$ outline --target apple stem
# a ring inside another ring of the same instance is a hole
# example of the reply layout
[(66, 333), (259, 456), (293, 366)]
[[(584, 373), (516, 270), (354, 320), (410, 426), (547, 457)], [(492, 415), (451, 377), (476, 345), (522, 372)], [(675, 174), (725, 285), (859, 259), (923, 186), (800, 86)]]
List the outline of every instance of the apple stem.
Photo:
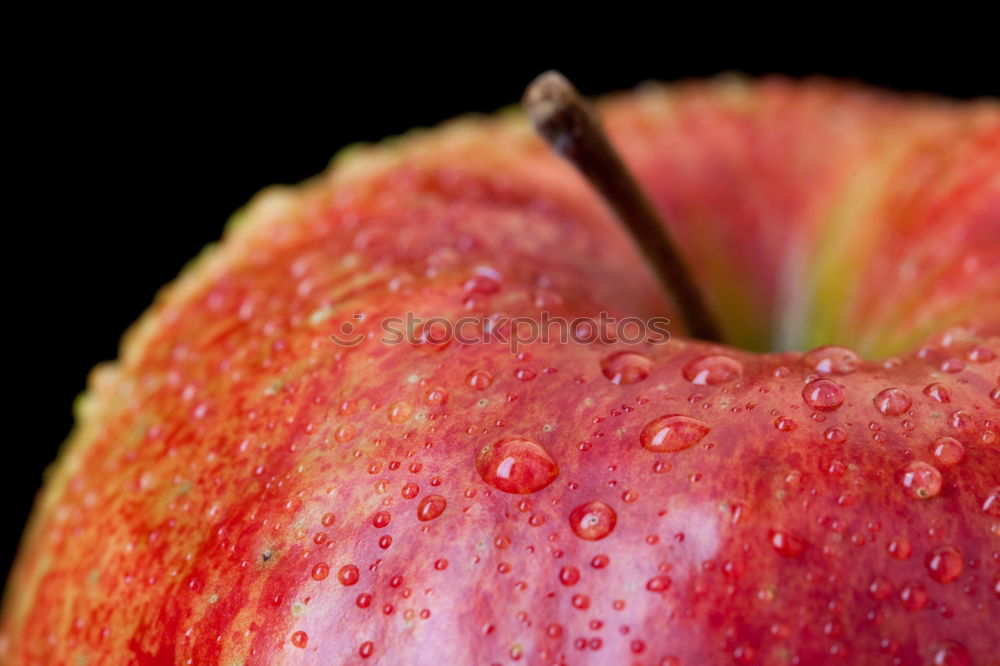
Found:
[(602, 197), (627, 229), (656, 272), (663, 287), (672, 298), (694, 337), (711, 341), (719, 341), (718, 328), (703, 297), (695, 285), (690, 271), (669, 235), (668, 229), (653, 205), (610, 142), (598, 118), (570, 81), (557, 71), (548, 71), (537, 77), (526, 89), (522, 102), (537, 131), (554, 151), (574, 165)]

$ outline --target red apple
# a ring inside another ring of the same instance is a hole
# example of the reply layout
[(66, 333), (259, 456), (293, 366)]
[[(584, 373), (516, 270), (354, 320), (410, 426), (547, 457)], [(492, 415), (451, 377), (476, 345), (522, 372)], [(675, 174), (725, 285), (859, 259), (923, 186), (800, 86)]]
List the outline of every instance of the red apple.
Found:
[[(660, 210), (719, 324), (723, 343), (692, 340), (634, 244), (588, 184), (539, 140), (521, 114), (466, 119), (374, 147), (352, 149), (327, 173), (300, 187), (268, 189), (234, 219), (223, 242), (198, 258), (127, 335), (117, 362), (96, 368), (78, 409), (78, 426), (48, 476), (7, 588), (0, 632), (0, 660), (6, 664), (656, 664), (997, 664), (1000, 653), (1000, 108), (995, 101), (963, 103), (908, 97), (832, 82), (723, 79), (616, 95), (599, 106), (611, 138)], [(565, 319), (670, 316), (669, 344), (529, 342), (513, 353), (510, 343), (448, 340), (436, 326), (418, 327), (413, 343), (383, 344), (379, 325), (389, 317), (491, 318), (485, 328), (503, 334), (504, 317), (539, 317), (542, 310)], [(368, 337), (354, 347), (333, 342), (353, 329)]]

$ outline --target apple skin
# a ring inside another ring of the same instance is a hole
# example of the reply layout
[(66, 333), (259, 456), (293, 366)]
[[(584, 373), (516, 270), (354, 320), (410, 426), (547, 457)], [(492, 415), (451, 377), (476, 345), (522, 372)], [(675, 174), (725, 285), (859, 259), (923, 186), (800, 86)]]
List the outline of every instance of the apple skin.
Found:
[[(357, 150), (311, 184), (265, 192), (228, 228), (225, 241), (196, 260), (126, 336), (119, 361), (96, 368), (78, 407), (78, 426), (48, 476), (5, 593), (0, 658), (9, 664), (431, 664), (998, 663), (1000, 602), (1000, 321), (997, 295), (1000, 113), (995, 106), (919, 102), (826, 82), (724, 81), (613, 98), (603, 108), (613, 138), (670, 219), (735, 344), (757, 348), (775, 341), (848, 343), (881, 362), (836, 349), (762, 354), (682, 338), (682, 321), (667, 345), (528, 343), (515, 355), (506, 344), (380, 344), (378, 321), (410, 311), (425, 317), (474, 315), (653, 316), (671, 311), (629, 240), (572, 169), (553, 157), (518, 116), (468, 120), (385, 147)], [(487, 484), (493, 452), (506, 450), (551, 483), (525, 482), (522, 495)], [(374, 337), (348, 349), (328, 339), (345, 322)], [(616, 361), (632, 383), (612, 383)]]

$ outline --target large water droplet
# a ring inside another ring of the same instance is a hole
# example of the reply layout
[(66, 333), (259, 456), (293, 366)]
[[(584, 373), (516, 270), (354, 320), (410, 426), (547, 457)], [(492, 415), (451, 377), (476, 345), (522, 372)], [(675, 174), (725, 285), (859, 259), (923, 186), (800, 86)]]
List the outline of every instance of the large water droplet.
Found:
[(585, 540), (595, 541), (607, 537), (615, 528), (617, 521), (617, 516), (614, 510), (606, 503), (599, 501), (592, 501), (578, 506), (570, 513), (569, 520), (571, 528), (576, 535)]
[(859, 360), (857, 354), (848, 348), (837, 346), (823, 346), (810, 351), (804, 356), (803, 361), (806, 365), (823, 374), (844, 375), (851, 374), (857, 370)]
[(357, 583), (360, 577), (358, 568), (352, 564), (344, 565), (338, 572), (337, 578), (341, 584), (347, 586), (351, 586)]
[(476, 463), (477, 471), (487, 484), (504, 492), (516, 494), (526, 494), (538, 491), (550, 484), (559, 474), (558, 466), (552, 457), (544, 447), (530, 440), (519, 438), (507, 438), (485, 447), (479, 453)]
[(834, 410), (842, 405), (844, 398), (842, 387), (834, 381), (827, 379), (819, 379), (809, 383), (803, 388), (802, 395), (805, 402), (813, 409), (823, 411)]
[(656, 452), (671, 452), (683, 450), (692, 446), (704, 438), (711, 431), (707, 423), (695, 418), (678, 414), (660, 416), (645, 426), (640, 435), (640, 443), (645, 449)]
[(447, 505), (446, 499), (439, 495), (430, 495), (423, 498), (418, 505), (417, 510), (417, 516), (420, 521), (429, 521), (435, 519), (443, 513)]
[(923, 389), (923, 393), (929, 397), (940, 403), (948, 403), (951, 399), (948, 387), (940, 383), (933, 383), (928, 385)]
[(940, 546), (928, 553), (925, 560), (925, 564), (931, 577), (936, 581), (943, 584), (949, 583), (957, 579), (963, 571), (963, 565), (961, 553), (954, 546)]
[(928, 499), (938, 495), (942, 485), (942, 475), (933, 465), (920, 461), (913, 461), (904, 466), (898, 473), (897, 478), (899, 482), (910, 496), (919, 499)]
[(718, 385), (732, 381), (740, 377), (742, 373), (742, 365), (733, 358), (722, 355), (711, 355), (698, 358), (685, 365), (682, 372), (684, 377), (690, 382), (697, 385)]
[(601, 362), (602, 374), (614, 384), (627, 385), (636, 383), (648, 377), (653, 364), (649, 358), (641, 354), (633, 352), (619, 352), (604, 358)]
[(965, 450), (962, 444), (957, 440), (951, 437), (939, 437), (931, 446), (931, 451), (938, 462), (944, 465), (954, 465), (963, 461), (965, 456)]
[(906, 392), (901, 389), (895, 388), (889, 388), (880, 392), (874, 399), (874, 403), (876, 407), (883, 415), (890, 416), (894, 416), (899, 415), (905, 412), (910, 408), (912, 401)]

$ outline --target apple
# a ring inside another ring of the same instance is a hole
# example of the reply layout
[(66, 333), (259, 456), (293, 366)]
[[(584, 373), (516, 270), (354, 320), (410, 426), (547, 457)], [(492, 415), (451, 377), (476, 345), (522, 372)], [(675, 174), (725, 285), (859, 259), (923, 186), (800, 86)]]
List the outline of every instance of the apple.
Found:
[[(1000, 105), (904, 96), (830, 81), (720, 79), (620, 93), (598, 103), (606, 132), (642, 187), (619, 199), (585, 163), (569, 164), (552, 153), (521, 112), (470, 118), (341, 155), (328, 172), (298, 187), (268, 189), (234, 217), (222, 243), (199, 256), (125, 336), (118, 361), (95, 368), (77, 411), (77, 427), (48, 475), (7, 586), (0, 629), (0, 661), (5, 664), (651, 664), (998, 664), (1000, 654)], [(652, 203), (633, 207), (667, 220), (637, 245), (622, 225), (636, 196)], [(620, 322), (669, 317), (669, 339), (631, 340)], [(544, 313), (568, 325), (549, 338), (520, 334)], [(549, 137), (569, 158), (580, 136)], [(688, 301), (663, 275), (671, 272), (691, 288)], [(388, 321), (404, 323), (398, 340), (384, 341)], [(688, 335), (691, 329), (717, 331), (717, 340)]]

